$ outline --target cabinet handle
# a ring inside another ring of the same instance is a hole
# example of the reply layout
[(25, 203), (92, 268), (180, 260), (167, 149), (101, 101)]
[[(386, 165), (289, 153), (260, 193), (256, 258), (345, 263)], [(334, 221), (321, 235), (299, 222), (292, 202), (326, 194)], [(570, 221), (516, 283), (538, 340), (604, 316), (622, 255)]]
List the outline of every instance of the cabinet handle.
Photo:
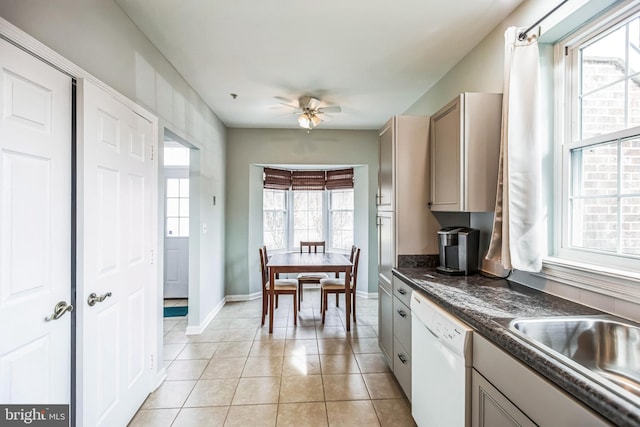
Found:
[(399, 290), (398, 288), (398, 293), (400, 293), (402, 295), (406, 295), (406, 291), (402, 288), (400, 288)]
[(397, 310), (397, 312), (400, 316), (404, 318), (406, 317), (406, 313), (402, 310), (398, 309), (400, 310)]
[(399, 353), (397, 355), (398, 357), (401, 362), (401, 363), (405, 364), (407, 363), (407, 359), (406, 358), (403, 354)]

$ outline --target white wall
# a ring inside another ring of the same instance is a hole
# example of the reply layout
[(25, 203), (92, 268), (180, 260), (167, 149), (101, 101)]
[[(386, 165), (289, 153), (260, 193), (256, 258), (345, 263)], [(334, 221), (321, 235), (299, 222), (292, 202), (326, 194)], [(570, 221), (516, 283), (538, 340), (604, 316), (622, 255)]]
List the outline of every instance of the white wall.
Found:
[[(503, 92), (504, 74), (504, 32), (509, 26), (528, 27), (558, 4), (558, 0), (528, 0), (523, 3), (488, 35), (467, 55), (403, 114), (422, 114), (431, 115), (461, 92)], [(526, 273), (516, 272), (513, 277), (517, 281), (547, 292), (635, 320), (640, 320), (640, 305), (636, 302), (574, 287)], [(551, 203), (553, 196), (553, 106), (553, 45), (541, 43), (541, 86), (546, 89), (543, 94), (543, 109), (546, 113), (541, 127), (546, 131), (545, 145), (543, 149), (544, 167), (543, 189), (547, 197), (545, 209), (551, 213)], [(542, 40), (551, 43), (561, 38), (569, 31), (593, 16), (598, 10), (602, 10), (613, 2), (612, 0), (571, 0), (541, 24)], [(490, 235), (493, 219), (493, 213), (472, 213), (469, 218), (470, 226), (481, 229), (482, 236)], [(486, 237), (482, 243), (485, 249), (488, 244)], [(549, 228), (549, 237), (555, 231)]]
[(345, 131), (316, 129), (309, 133), (301, 129), (278, 130), (274, 129), (242, 129), (230, 128), (227, 133), (228, 142), (227, 159), (227, 183), (226, 228), (228, 235), (234, 237), (226, 241), (226, 295), (243, 298), (260, 291), (258, 249), (262, 244), (262, 170), (260, 165), (360, 165), (355, 172), (355, 244), (363, 248), (358, 284), (358, 290), (371, 293), (377, 293), (377, 261), (375, 215), (375, 196), (377, 185), (378, 155), (378, 131)]
[[(160, 53), (118, 7), (112, 0), (1, 0), (0, 5), (0, 16), (122, 94), (151, 111), (160, 117), (159, 138), (161, 143), (164, 126), (198, 148), (200, 153), (200, 163), (195, 188), (199, 187), (200, 211), (194, 215), (207, 225), (208, 232), (193, 236), (198, 245), (202, 256), (193, 278), (199, 280), (199, 285), (195, 290), (196, 304), (189, 317), (190, 325), (200, 325), (224, 299), (224, 254), (225, 128), (222, 123)], [(217, 205), (213, 206), (211, 200), (213, 195), (217, 195)], [(159, 264), (159, 278), (164, 272)]]

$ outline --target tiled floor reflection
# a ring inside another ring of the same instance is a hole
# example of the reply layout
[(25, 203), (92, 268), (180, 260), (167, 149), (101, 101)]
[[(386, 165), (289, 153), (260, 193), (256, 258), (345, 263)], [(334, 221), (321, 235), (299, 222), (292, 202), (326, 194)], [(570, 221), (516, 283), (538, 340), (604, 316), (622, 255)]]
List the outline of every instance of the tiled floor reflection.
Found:
[(347, 334), (344, 325), (344, 299), (337, 308), (331, 295), (325, 324), (321, 324), (319, 289), (306, 289), (298, 320), (298, 326), (294, 327), (291, 297), (282, 297), (276, 310), (273, 335), (260, 325), (261, 300), (227, 303), (203, 333), (197, 336), (185, 336), (186, 318), (165, 318), (164, 323), (164, 357), (167, 368), (167, 379), (145, 402), (129, 426), (197, 426), (296, 426), (415, 426), (410, 414), (410, 406), (380, 352), (377, 342), (377, 300), (358, 298), (357, 322)]

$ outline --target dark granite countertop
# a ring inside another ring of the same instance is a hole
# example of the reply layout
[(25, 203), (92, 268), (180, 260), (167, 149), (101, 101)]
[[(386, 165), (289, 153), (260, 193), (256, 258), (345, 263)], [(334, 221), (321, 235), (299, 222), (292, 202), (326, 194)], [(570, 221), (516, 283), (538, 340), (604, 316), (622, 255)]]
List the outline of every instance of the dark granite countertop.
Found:
[(477, 332), (551, 382), (617, 426), (640, 426), (640, 405), (622, 397), (524, 341), (504, 327), (504, 319), (518, 317), (606, 314), (595, 309), (548, 294), (507, 280), (490, 278), (477, 274), (469, 276), (449, 276), (441, 274), (433, 268), (398, 268), (393, 271), (396, 276), (472, 327)]

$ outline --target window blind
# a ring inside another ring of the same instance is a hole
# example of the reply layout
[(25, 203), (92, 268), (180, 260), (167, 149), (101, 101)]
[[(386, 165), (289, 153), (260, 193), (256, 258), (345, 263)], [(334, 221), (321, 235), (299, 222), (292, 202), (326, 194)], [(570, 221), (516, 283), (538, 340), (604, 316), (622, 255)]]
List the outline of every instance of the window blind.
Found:
[(325, 189), (325, 171), (317, 170), (313, 171), (307, 170), (301, 170), (297, 171), (292, 171), (292, 190), (299, 190), (310, 191), (317, 190), (321, 191)]
[(291, 176), (291, 171), (271, 168), (264, 168), (264, 189), (281, 190), (289, 190), (291, 186), (292, 177)]
[(354, 172), (352, 167), (347, 169), (333, 170), (326, 171), (326, 183), (325, 185), (327, 190), (348, 189), (354, 188), (354, 184), (353, 180)]

